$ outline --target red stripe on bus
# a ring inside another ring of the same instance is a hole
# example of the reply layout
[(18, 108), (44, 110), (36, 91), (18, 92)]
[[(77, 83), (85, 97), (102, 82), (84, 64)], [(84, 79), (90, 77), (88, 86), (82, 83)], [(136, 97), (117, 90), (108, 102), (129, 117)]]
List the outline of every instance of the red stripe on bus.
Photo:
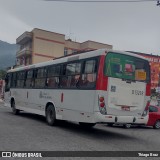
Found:
[(150, 96), (151, 94), (151, 83), (148, 83), (146, 86), (146, 96)]
[(105, 90), (106, 92), (107, 88), (108, 82), (108, 77), (104, 75), (104, 71), (105, 59), (105, 55), (102, 55), (100, 58), (99, 66), (98, 73), (97, 81), (96, 86), (96, 90)]

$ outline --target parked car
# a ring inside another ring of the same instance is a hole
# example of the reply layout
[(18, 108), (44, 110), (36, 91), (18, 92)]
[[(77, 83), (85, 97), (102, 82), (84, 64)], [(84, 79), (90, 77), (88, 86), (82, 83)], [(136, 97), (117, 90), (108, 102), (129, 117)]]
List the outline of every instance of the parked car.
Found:
[(160, 128), (160, 106), (149, 106), (149, 117), (148, 121), (146, 125), (149, 126), (153, 126), (153, 128), (158, 129)]
[(133, 125), (142, 125), (149, 126), (153, 126), (154, 129), (159, 129), (160, 127), (160, 106), (156, 106), (150, 105), (149, 108), (149, 114), (147, 116), (139, 118), (139, 120), (138, 118), (134, 124), (117, 124), (109, 123), (108, 126), (119, 125), (121, 125), (125, 128), (129, 128)]
[(125, 128), (129, 128), (133, 125), (146, 125), (148, 121), (149, 117), (148, 113), (145, 117), (141, 117), (137, 119), (136, 119), (135, 123), (131, 124), (127, 123), (126, 124), (120, 123), (108, 123), (108, 126), (118, 125), (119, 126), (123, 126)]

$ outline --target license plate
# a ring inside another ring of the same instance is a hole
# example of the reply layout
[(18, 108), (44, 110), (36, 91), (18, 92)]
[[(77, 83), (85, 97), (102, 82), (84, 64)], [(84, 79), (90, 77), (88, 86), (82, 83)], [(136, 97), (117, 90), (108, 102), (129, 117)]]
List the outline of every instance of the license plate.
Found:
[(122, 106), (121, 109), (125, 111), (130, 111), (130, 107), (128, 106)]

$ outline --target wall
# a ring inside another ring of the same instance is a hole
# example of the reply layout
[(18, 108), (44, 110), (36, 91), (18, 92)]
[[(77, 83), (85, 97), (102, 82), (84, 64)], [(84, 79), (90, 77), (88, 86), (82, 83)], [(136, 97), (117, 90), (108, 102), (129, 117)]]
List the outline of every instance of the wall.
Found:
[(52, 32), (44, 31), (39, 29), (35, 29), (31, 32), (33, 32), (33, 41), (32, 48), (33, 46), (32, 59), (32, 63), (35, 63), (47, 61), (64, 55), (64, 51), (65, 37), (63, 34), (60, 34)]

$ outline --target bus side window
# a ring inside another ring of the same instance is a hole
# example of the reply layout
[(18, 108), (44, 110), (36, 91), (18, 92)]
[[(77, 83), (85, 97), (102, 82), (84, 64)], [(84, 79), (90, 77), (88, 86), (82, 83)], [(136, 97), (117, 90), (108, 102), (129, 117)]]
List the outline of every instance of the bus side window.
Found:
[(19, 71), (21, 72), (17, 72), (17, 87), (19, 88), (23, 88), (25, 83), (26, 72), (24, 71)]
[(49, 66), (48, 69), (47, 77), (46, 82), (46, 86), (49, 88), (58, 88), (59, 84), (59, 80), (60, 70), (60, 66)]
[(98, 61), (95, 60), (87, 60), (86, 62), (85, 60), (84, 66), (84, 70), (82, 74), (80, 85), (81, 88), (93, 88), (95, 87), (96, 77), (97, 66), (96, 62)]
[(15, 72), (13, 73), (12, 74), (11, 83), (11, 87), (14, 88), (17, 86), (17, 73)]
[(60, 87), (62, 88), (66, 88), (67, 87), (67, 83), (68, 77), (66, 75), (66, 66), (68, 65), (64, 64), (62, 64), (64, 65), (60, 67), (62, 67), (60, 79)]
[(61, 88), (67, 88), (67, 84), (68, 78), (67, 76), (62, 76), (61, 79), (60, 84)]
[(64, 75), (61, 79), (61, 83), (62, 87), (69, 88), (77, 88), (77, 84), (80, 78), (81, 67), (81, 63), (79, 62), (71, 62), (73, 63), (68, 63), (66, 66), (65, 72), (64, 73), (63, 71)]
[(81, 74), (77, 75), (76, 75), (72, 77), (70, 86), (74, 88), (78, 88), (79, 87), (80, 75)]
[(47, 72), (46, 68), (40, 68), (36, 70), (35, 70), (34, 74), (35, 72), (35, 85), (34, 83), (35, 88), (44, 88), (46, 83), (46, 78)]
[(26, 74), (26, 78), (25, 85), (26, 88), (32, 88), (34, 85), (33, 70), (28, 70)]

